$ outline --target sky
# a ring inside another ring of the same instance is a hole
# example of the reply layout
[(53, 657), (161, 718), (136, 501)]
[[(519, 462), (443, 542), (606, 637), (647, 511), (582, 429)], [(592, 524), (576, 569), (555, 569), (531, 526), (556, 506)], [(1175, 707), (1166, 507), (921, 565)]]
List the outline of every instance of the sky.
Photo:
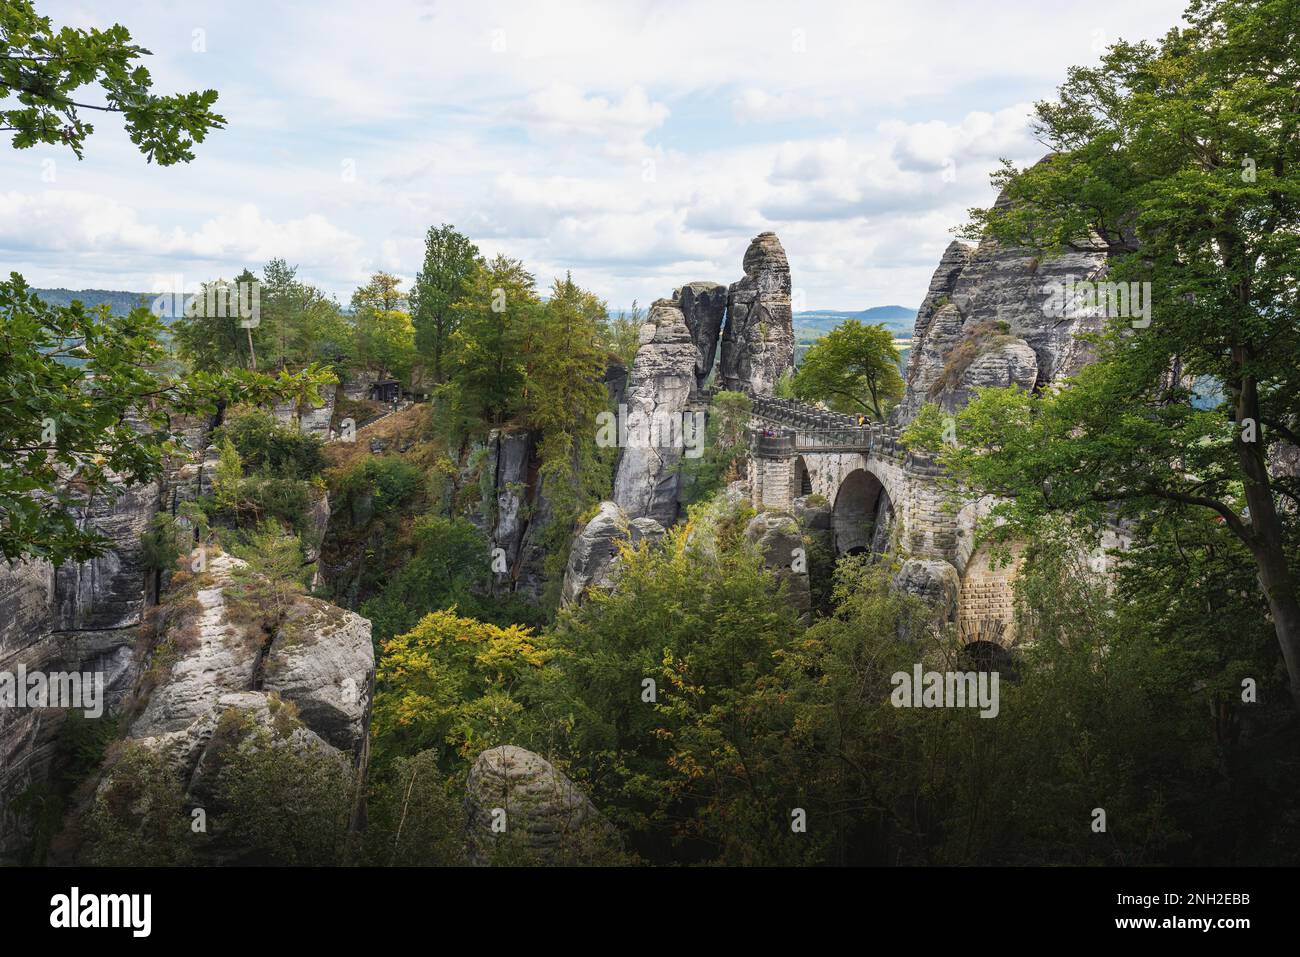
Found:
[(277, 256), (297, 265), (299, 276), (346, 301), (371, 272), (384, 269), (410, 282), (422, 264), (424, 232), (450, 222), (488, 253), (523, 259), (544, 288), (566, 272), (617, 309), (647, 304), (692, 280), (735, 281), (750, 238), (775, 230), (791, 262), (795, 310), (919, 304), (939, 257), (970, 208), (994, 201), (988, 175), (1003, 157), (1024, 166), (1045, 153), (1029, 126), (1032, 103), (1051, 97), (1072, 64), (1090, 64), (1114, 40), (1156, 39), (1179, 22), (1184, 0), (1054, 0), (720, 3), (387, 0), (95, 2), (37, 1), (56, 25), (104, 27), (121, 21), (144, 48), (157, 92), (216, 88), (227, 127), (211, 134), (191, 164), (159, 169), (135, 152), (115, 117), (96, 114), (84, 161), (53, 147), (0, 151), (0, 268), (22, 272), (32, 286), (157, 291), (235, 275)]

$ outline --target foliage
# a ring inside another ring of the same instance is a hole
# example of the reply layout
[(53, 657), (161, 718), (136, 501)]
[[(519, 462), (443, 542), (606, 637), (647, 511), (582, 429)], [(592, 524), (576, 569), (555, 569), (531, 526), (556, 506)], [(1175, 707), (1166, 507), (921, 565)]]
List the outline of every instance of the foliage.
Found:
[(319, 437), (280, 422), (270, 413), (254, 408), (230, 415), (213, 435), (214, 442), (222, 448), (227, 437), (240, 458), (243, 467), (251, 472), (262, 472), (287, 479), (308, 480), (320, 474), (325, 466), (323, 443)]
[[(950, 456), (979, 487), (1026, 495), (1015, 511), (1083, 509), (1095, 517), (1103, 503), (1172, 515), (1194, 507), (1214, 512), (1249, 550), (1269, 606), (1295, 698), (1300, 706), (1300, 589), (1295, 512), (1281, 507), (1282, 498), (1297, 502), (1295, 479), (1278, 473), (1270, 450), (1300, 435), (1300, 278), (1300, 137), (1296, 136), (1293, 95), (1300, 73), (1294, 52), (1298, 10), (1286, 1), (1196, 0), (1188, 6), (1185, 27), (1173, 29), (1157, 44), (1117, 42), (1097, 66), (1072, 68), (1057, 100), (1036, 106), (1036, 134), (1055, 151), (1049, 158), (1023, 172), (1007, 165), (995, 179), (1010, 201), (973, 214), (971, 232), (985, 229), (998, 239), (1056, 251), (1094, 230), (1109, 247), (1108, 282), (1147, 283), (1149, 313), (1111, 318), (1098, 363), (1084, 370), (1072, 388), (1037, 402), (993, 393), (966, 416), (968, 446), (990, 440), (995, 455), (955, 452)], [(1222, 385), (1224, 405), (1211, 413), (1193, 409), (1186, 381), (1204, 377)], [(1008, 412), (1012, 421), (995, 422), (996, 411)]]
[(478, 248), (465, 236), (448, 224), (428, 229), (425, 241), (425, 259), (411, 291), (412, 318), (415, 329), (415, 345), (421, 356), (428, 358), (434, 384), (444, 382), (446, 354), (456, 325), (456, 313), (453, 307), (469, 293), (470, 284), (481, 260)]
[(244, 473), (242, 457), (229, 436), (224, 436), (218, 446), (218, 463), (213, 479), (213, 496), (217, 507), (224, 510), (234, 510), (244, 503), (243, 485)]
[(746, 459), (748, 452), (747, 428), (753, 405), (748, 396), (740, 392), (722, 391), (714, 395), (708, 414), (702, 454), (695, 458), (683, 457), (680, 467), (684, 477), (683, 500), (689, 504), (709, 499), (728, 482), (740, 478), (739, 467)]
[(215, 827), (213, 837), (224, 863), (318, 866), (345, 863), (348, 846), (348, 829), (355, 791), (354, 775), (345, 757), (313, 740), (300, 738), (302, 725), (291, 705), (271, 698), (272, 727), (256, 725), (250, 717), (230, 709), (222, 717), (214, 738), (221, 738), (218, 748), (209, 745), (208, 757), (217, 768), (211, 811)]
[(385, 772), (372, 780), (368, 808), (368, 823), (365, 836), (368, 860), (371, 864), (387, 866), (457, 866), (465, 863), (463, 786), (455, 776), (447, 774), (440, 765), (437, 750), (423, 750), (410, 757), (396, 757)]
[(497, 425), (521, 411), (526, 371), (524, 348), (526, 329), (541, 306), (534, 289), (535, 279), (520, 262), (500, 255), (476, 268), (465, 296), (452, 307), (456, 328), (451, 337), (452, 370), (440, 393), (446, 398), (454, 421), (468, 426)]
[(411, 631), (427, 613), (458, 606), (479, 616), (480, 602), (474, 591), (485, 587), (489, 578), (489, 549), (484, 535), (467, 520), (425, 515), (417, 519), (412, 534), (414, 542), (413, 552), (378, 595), (362, 604), (360, 612), (372, 621), (374, 640), (379, 647), (395, 636)]
[(833, 409), (848, 412), (870, 412), (878, 420), (883, 420), (887, 404), (902, 397), (904, 386), (892, 332), (882, 324), (868, 326), (850, 318), (811, 344), (797, 371), (793, 383), (793, 391), (800, 399), (825, 401)]
[(415, 332), (409, 314), (403, 311), (368, 308), (358, 313), (356, 320), (356, 360), (358, 364), (375, 372), (382, 378), (393, 377), (405, 382), (409, 380), (415, 359)]
[(146, 572), (162, 572), (174, 570), (181, 556), (189, 552), (193, 536), (192, 530), (178, 523), (173, 516), (165, 512), (161, 512), (151, 519), (149, 525), (141, 535), (141, 560)]
[[(336, 367), (349, 365), (354, 361), (355, 335), (351, 318), (343, 314), (337, 303), (320, 290), (297, 279), (296, 268), (277, 258), (267, 263), (260, 280), (247, 268), (231, 282), (220, 279), (202, 284), (199, 294), (187, 298), (184, 312), (170, 326), (179, 354), (195, 369), (214, 371), (230, 366), (270, 369), (300, 368), (315, 363)], [(250, 315), (256, 302), (257, 315)]]
[[(773, 652), (800, 632), (794, 610), (784, 602), (757, 554), (743, 544), (739, 531), (697, 506), (687, 527), (670, 530), (662, 548), (642, 547), (622, 554), (619, 587), (612, 593), (597, 592), (575, 610), (562, 611), (552, 634), (555, 658), (541, 689), (542, 751), (554, 747), (571, 754), (568, 770), (600, 806), (623, 828), (638, 851), (653, 859), (664, 860), (674, 840), (690, 836), (682, 820), (691, 813), (692, 797), (674, 790), (671, 758), (680, 724), (673, 703), (679, 695), (690, 695), (701, 710), (732, 708), (738, 689), (774, 668)], [(646, 678), (657, 682), (657, 703), (643, 700)], [(708, 535), (690, 536), (703, 523), (715, 524)]]
[[(39, 144), (66, 145), (81, 160), (85, 140), (94, 132), (94, 126), (82, 118), (82, 110), (92, 110), (120, 114), (130, 140), (148, 160), (166, 166), (194, 159), (193, 145), (204, 140), (208, 131), (224, 127), (225, 119), (211, 110), (217, 99), (216, 90), (162, 96), (152, 93), (152, 76), (138, 61), (151, 52), (132, 42), (129, 30), (117, 23), (105, 29), (54, 28), (49, 18), (39, 16), (30, 0), (8, 0), (0, 12), (0, 101), (12, 97), (16, 101), (0, 112), (0, 130), (13, 131), (13, 147), (23, 149)], [(73, 98), (86, 86), (97, 87), (105, 101), (100, 105)]]
[(108, 759), (107, 781), (95, 791), (90, 807), (84, 816), (82, 861), (94, 866), (161, 866), (187, 863), (191, 855), (189, 816), (185, 812), (180, 784), (163, 755), (157, 750), (135, 742), (124, 742), (115, 746)]
[(605, 318), (601, 331), (601, 342), (606, 351), (618, 358), (625, 368), (630, 370), (640, 343), (641, 330), (645, 320), (645, 313), (634, 300), (629, 311), (620, 311), (617, 316)]
[(376, 669), (376, 691), (372, 723), (375, 760), (381, 767), (394, 757), (432, 748), (440, 750), (439, 762), (444, 769), (463, 768), (486, 748), (513, 742), (529, 717), (524, 696), (528, 682), (550, 659), (549, 640), (524, 627), (513, 625), (502, 627), (461, 617), (453, 609), (436, 611), (425, 616), (413, 630), (385, 642)]
[(165, 455), (176, 448), (168, 417), (215, 413), (219, 402), (268, 403), (282, 397), (304, 395), (319, 402), (318, 389), (330, 376), (314, 366), (294, 375), (283, 371), (274, 377), (237, 369), (174, 376), (153, 370), (163, 357), (160, 319), (143, 308), (121, 317), (80, 306), (52, 307), (40, 300), (16, 273), (0, 285), (0, 310), (6, 335), (0, 345), (0, 556), (11, 561), (23, 556), (46, 557), (57, 564), (101, 554), (108, 540), (78, 520), (79, 509), (90, 499), (115, 496), (127, 486), (150, 483), (163, 473)]
[(331, 483), (331, 490), (335, 497), (334, 507), (351, 509), (355, 520), (367, 521), (371, 516), (388, 514), (399, 508), (420, 490), (423, 478), (417, 466), (396, 456), (377, 456), (364, 458), (343, 473), (334, 477)]
[(369, 310), (388, 312), (402, 310), (407, 301), (400, 289), (401, 281), (399, 277), (380, 271), (373, 274), (365, 284), (355, 290), (351, 298), (352, 309), (357, 312)]
[(305, 591), (310, 575), (301, 541), (277, 522), (265, 521), (255, 528), (241, 532), (230, 541), (228, 548), (231, 554), (247, 563), (247, 569), (239, 569), (234, 577), (241, 580), (252, 578), (264, 579), (266, 583), (265, 594), (259, 594), (259, 598), (269, 597), (278, 611), (282, 611), (292, 597)]

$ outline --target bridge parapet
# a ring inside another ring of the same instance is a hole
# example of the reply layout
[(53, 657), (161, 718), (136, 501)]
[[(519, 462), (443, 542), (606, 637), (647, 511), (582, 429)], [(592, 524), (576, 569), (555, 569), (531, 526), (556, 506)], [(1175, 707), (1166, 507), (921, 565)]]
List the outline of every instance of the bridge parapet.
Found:
[(815, 408), (795, 401), (766, 397), (757, 397), (752, 400), (752, 416), (765, 425), (780, 426), (779, 431), (793, 432), (796, 451), (852, 451), (894, 456), (902, 453), (897, 441), (902, 430), (880, 423), (868, 422), (857, 417)]

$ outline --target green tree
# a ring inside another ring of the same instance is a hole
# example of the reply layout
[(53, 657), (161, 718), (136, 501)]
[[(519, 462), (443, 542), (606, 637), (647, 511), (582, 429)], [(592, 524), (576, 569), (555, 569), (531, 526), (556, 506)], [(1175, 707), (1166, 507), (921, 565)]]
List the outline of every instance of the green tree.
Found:
[[(692, 508), (687, 524), (670, 530), (662, 546), (623, 551), (617, 589), (610, 593), (596, 591), (577, 609), (561, 611), (552, 634), (554, 657), (537, 694), (539, 750), (567, 753), (570, 773), (589, 790), (593, 800), (627, 831), (638, 851), (652, 860), (707, 859), (709, 851), (692, 844), (674, 853), (676, 841), (699, 839), (694, 820), (697, 798), (690, 785), (678, 788), (692, 768), (675, 760), (681, 730), (699, 714), (709, 714), (725, 740), (714, 745), (730, 752), (723, 773), (744, 778), (740, 765), (749, 758), (749, 728), (739, 703), (746, 689), (770, 675), (777, 661), (772, 654), (803, 632), (795, 613), (754, 550), (743, 542), (741, 531), (751, 511), (714, 502)], [(654, 681), (654, 701), (647, 699), (646, 678)]]
[(825, 401), (832, 408), (846, 412), (869, 412), (878, 420), (883, 420), (888, 402), (900, 399), (905, 389), (899, 366), (899, 356), (891, 333), (883, 324), (865, 325), (856, 320), (846, 320), (810, 346), (796, 373), (793, 384), (794, 393), (801, 399)]
[[(185, 298), (184, 310), (171, 324), (171, 333), (181, 357), (194, 369), (213, 372), (233, 365), (256, 370), (257, 347), (254, 340), (262, 337), (250, 326), (245, 325), (240, 306), (240, 283), (256, 283), (256, 278), (245, 269), (233, 282), (220, 279), (202, 284), (198, 293)], [(251, 306), (252, 285), (245, 285), (247, 303)]]
[(414, 330), (409, 314), (399, 310), (367, 308), (356, 316), (356, 361), (363, 366), (372, 369), (382, 378), (393, 377), (405, 381), (409, 379), (415, 359)]
[[(183, 377), (158, 371), (166, 358), (161, 320), (143, 307), (124, 317), (112, 317), (106, 307), (88, 310), (79, 302), (53, 308), (36, 296), (16, 272), (0, 285), (0, 471), (0, 555), (9, 561), (36, 555), (58, 564), (102, 553), (110, 541), (81, 521), (80, 511), (98, 496), (113, 496), (126, 485), (152, 481), (162, 474), (165, 452), (174, 449), (168, 414), (213, 414), (222, 402), (267, 401), (288, 394), (314, 393), (329, 377), (313, 366), (298, 376), (258, 377), (238, 369), (201, 370)], [(21, 149), (40, 143), (69, 146), (78, 157), (93, 127), (79, 116), (84, 108), (122, 113), (129, 137), (148, 160), (164, 165), (193, 160), (192, 146), (225, 121), (210, 109), (217, 96), (214, 91), (166, 96), (152, 95), (150, 73), (136, 62), (149, 51), (130, 43), (129, 31), (117, 24), (105, 30), (56, 29), (26, 0), (13, 0), (0, 9), (0, 101), (13, 100), (15, 108), (0, 110), (0, 130), (14, 133), (12, 145)], [(102, 91), (105, 106), (86, 105), (72, 99), (77, 90), (92, 85)]]
[(555, 280), (548, 302), (530, 315), (523, 344), (525, 363), (523, 402), (525, 424), (540, 433), (540, 472), (549, 497), (560, 513), (572, 517), (589, 503), (595, 490), (583, 487), (583, 477), (591, 474), (595, 448), (595, 418), (606, 407), (607, 395), (602, 379), (607, 357), (599, 342), (600, 325), (606, 313), (606, 304), (567, 277)]
[(605, 349), (611, 354), (619, 359), (626, 368), (630, 369), (640, 344), (640, 333), (645, 320), (644, 312), (634, 300), (629, 311), (620, 311), (617, 316), (607, 317), (602, 330), (602, 342)]
[(16, 273), (9, 281), (0, 283), (0, 308), (5, 334), (0, 341), (0, 556), (12, 561), (26, 555), (45, 557), (56, 563), (99, 555), (110, 541), (78, 518), (86, 503), (100, 496), (115, 497), (125, 486), (153, 481), (163, 472), (165, 455), (178, 450), (170, 426), (170, 415), (215, 413), (220, 403), (268, 403), (285, 396), (304, 394), (319, 403), (319, 387), (331, 378), (315, 366), (293, 376), (284, 371), (273, 377), (238, 369), (173, 375), (154, 371), (165, 355), (161, 320), (143, 307), (122, 318), (109, 315), (107, 308), (88, 310), (78, 301), (67, 307), (51, 307), (33, 293)]
[(424, 262), (411, 291), (412, 318), (415, 327), (417, 351), (430, 359), (433, 383), (439, 384), (444, 381), (445, 358), (456, 323), (455, 304), (467, 295), (476, 269), (481, 260), (477, 246), (452, 226), (444, 224), (429, 229), (426, 235)]
[[(193, 145), (204, 140), (208, 131), (224, 127), (225, 119), (211, 110), (219, 95), (213, 90), (160, 96), (152, 92), (152, 77), (138, 61), (150, 51), (131, 42), (129, 30), (117, 23), (106, 29), (54, 28), (49, 18), (39, 16), (30, 0), (8, 0), (0, 11), (0, 101), (13, 97), (12, 106), (0, 110), (0, 131), (14, 132), (13, 147), (21, 149), (43, 144), (68, 146), (80, 160), (86, 138), (93, 134), (94, 126), (81, 117), (83, 110), (121, 114), (130, 140), (148, 160), (166, 166), (194, 159)], [(97, 87), (105, 102), (92, 104), (77, 96), (87, 86)]]
[[(1099, 524), (1107, 515), (1206, 509), (1224, 523), (1251, 553), (1297, 702), (1300, 706), (1300, 587), (1295, 512), (1281, 508), (1283, 498), (1300, 501), (1296, 478), (1278, 471), (1275, 447), (1300, 440), (1300, 128), (1293, 101), (1300, 75), (1295, 49), (1300, 13), (1294, 3), (1196, 0), (1186, 10), (1187, 27), (1172, 30), (1157, 44), (1117, 42), (1096, 67), (1073, 67), (1057, 101), (1038, 104), (1037, 134), (1057, 152), (1024, 172), (1007, 166), (996, 178), (1011, 202), (973, 214), (972, 231), (985, 229), (1004, 241), (1057, 250), (1093, 230), (1110, 246), (1109, 282), (1150, 284), (1144, 316), (1113, 316), (1097, 362), (1083, 371), (1068, 390), (1038, 398), (1001, 390), (987, 391), (958, 417), (959, 448), (940, 442), (932, 414), (924, 443), (944, 450), (944, 461), (976, 487), (1015, 497), (1001, 510), (1025, 521), (1048, 512), (1073, 512)], [(1225, 400), (1217, 411), (1196, 409), (1188, 382), (1199, 376), (1220, 384)]]
[(361, 613), (372, 621), (374, 640), (379, 644), (414, 628), (427, 613), (451, 607), (459, 607), (464, 611), (478, 613), (480, 604), (474, 590), (487, 584), (489, 577), (489, 548), (483, 533), (466, 520), (425, 515), (416, 520), (412, 535), (414, 542), (414, 552), (388, 580), (382, 592), (361, 605)]
[(244, 501), (243, 488), (243, 464), (241, 456), (229, 436), (224, 436), (218, 447), (218, 464), (213, 480), (213, 497), (218, 508), (227, 509), (237, 508)]
[(697, 458), (682, 458), (681, 469), (686, 480), (684, 498), (687, 503), (694, 503), (709, 498), (730, 481), (739, 477), (737, 470), (748, 454), (748, 440), (747, 429), (752, 409), (752, 401), (743, 393), (723, 390), (714, 395), (709, 412), (702, 452)]
[(366, 310), (389, 311), (403, 309), (408, 303), (400, 288), (401, 282), (400, 278), (386, 272), (380, 271), (373, 274), (366, 283), (354, 291), (351, 300), (353, 310), (359, 312)]
[(455, 609), (437, 611), (425, 616), (414, 629), (384, 643), (377, 666), (373, 726), (376, 760), (381, 766), (391, 758), (431, 748), (445, 748), (439, 755), (445, 768), (462, 767), (486, 748), (511, 742), (529, 718), (521, 692), (526, 686), (525, 679), (545, 665), (550, 656), (545, 638), (518, 624), (502, 627), (458, 616)]
[(213, 436), (214, 443), (221, 447), (223, 439), (228, 437), (241, 458), (243, 466), (253, 472), (261, 471), (281, 477), (308, 481), (323, 472), (325, 465), (324, 444), (319, 437), (282, 423), (269, 413), (259, 409), (243, 409), (229, 415)]
[(449, 398), (454, 418), (462, 424), (472, 426), (499, 425), (521, 410), (526, 371), (524, 348), (527, 330), (540, 304), (535, 291), (535, 280), (520, 261), (499, 255), (476, 269), (467, 294), (454, 307), (456, 329), (451, 338), (453, 365), (443, 393)]

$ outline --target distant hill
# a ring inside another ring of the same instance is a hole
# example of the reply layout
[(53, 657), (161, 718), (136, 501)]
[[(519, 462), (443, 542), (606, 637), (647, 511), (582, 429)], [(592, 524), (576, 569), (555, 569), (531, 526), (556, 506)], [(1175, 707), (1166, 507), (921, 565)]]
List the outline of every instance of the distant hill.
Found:
[(68, 306), (74, 300), (78, 300), (88, 307), (108, 305), (110, 312), (115, 315), (125, 315), (139, 305), (150, 306), (157, 296), (157, 293), (147, 293), (96, 289), (72, 290), (63, 288), (49, 289), (38, 288), (33, 290), (44, 301), (55, 306)]
[(872, 307), (858, 311), (822, 310), (801, 311), (794, 314), (794, 327), (797, 341), (810, 341), (819, 337), (846, 320), (855, 319), (865, 324), (883, 324), (893, 332), (896, 338), (910, 337), (914, 327), (917, 311), (906, 307), (891, 305)]

